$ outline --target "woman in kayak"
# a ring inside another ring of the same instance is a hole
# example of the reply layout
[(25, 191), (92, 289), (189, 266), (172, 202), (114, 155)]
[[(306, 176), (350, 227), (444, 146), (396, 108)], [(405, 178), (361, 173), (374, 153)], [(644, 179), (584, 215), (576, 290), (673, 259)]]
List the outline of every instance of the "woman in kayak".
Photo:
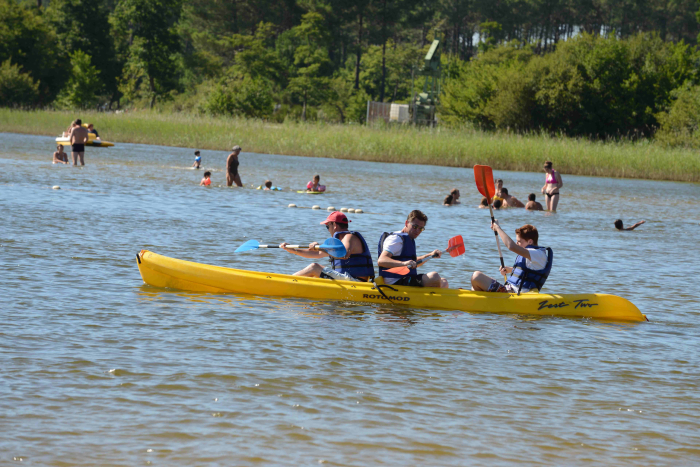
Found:
[(546, 173), (545, 184), (540, 191), (546, 196), (546, 206), (548, 211), (556, 212), (556, 210), (560, 197), (559, 192), (563, 184), (561, 176), (558, 172), (553, 169), (553, 165), (551, 161), (546, 161), (544, 165), (544, 170)]
[(325, 186), (320, 184), (320, 175), (315, 175), (313, 181), (308, 182), (306, 187), (307, 191), (322, 192), (326, 190)]
[(506, 248), (518, 255), (512, 268), (502, 267), (498, 270), (502, 276), (511, 273), (504, 285), (479, 271), (474, 272), (471, 279), (472, 290), (477, 291), (511, 293), (524, 293), (532, 290), (537, 291), (541, 290), (551, 270), (553, 258), (552, 249), (538, 246), (538, 231), (533, 225), (527, 224), (516, 230), (516, 239), (515, 243), (501, 228), (496, 220), (491, 225), (492, 230), (498, 233)]

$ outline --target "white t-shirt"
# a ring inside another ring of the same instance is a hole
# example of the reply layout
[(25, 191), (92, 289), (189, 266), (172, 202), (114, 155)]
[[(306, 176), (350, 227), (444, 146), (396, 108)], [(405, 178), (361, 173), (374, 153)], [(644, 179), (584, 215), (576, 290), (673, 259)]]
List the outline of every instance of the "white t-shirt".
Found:
[[(545, 268), (547, 264), (547, 249), (537, 249), (539, 250), (532, 249), (528, 249), (531, 259), (526, 259), (526, 266), (530, 269), (536, 271), (541, 270)], [(517, 293), (517, 287), (513, 287), (509, 282), (506, 286), (512, 293)], [(526, 293), (532, 289), (521, 288), (521, 293)]]
[[(399, 235), (388, 235), (385, 239), (382, 246), (382, 251), (388, 251), (392, 256), (392, 257), (400, 255), (403, 248), (403, 237)], [(388, 285), (392, 285), (396, 283), (400, 278), (394, 278), (384, 277), (384, 282)], [(402, 233), (402, 231), (396, 231), (395, 234)]]

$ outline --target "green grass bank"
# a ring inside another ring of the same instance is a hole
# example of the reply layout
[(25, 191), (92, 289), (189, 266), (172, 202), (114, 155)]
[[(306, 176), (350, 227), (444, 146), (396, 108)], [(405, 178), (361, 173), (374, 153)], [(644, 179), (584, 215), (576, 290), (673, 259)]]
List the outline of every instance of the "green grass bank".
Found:
[(319, 123), (296, 123), (274, 124), (251, 120), (207, 117), (195, 115), (140, 112), (118, 114), (89, 112), (27, 111), (0, 109), (0, 132), (56, 136), (68, 127), (71, 120), (79, 116), (85, 122), (93, 122), (103, 139), (117, 143), (136, 143), (218, 150), (228, 150), (236, 143), (249, 152), (416, 164), (427, 164), (470, 168), (475, 164), (487, 164), (495, 169), (519, 171), (540, 171), (544, 160), (552, 160), (556, 169), (565, 174), (696, 182), (700, 182), (700, 155), (691, 149), (670, 149), (649, 140), (601, 142), (543, 135), (520, 135), (509, 133), (492, 133), (469, 129), (394, 127), (375, 128), (356, 125), (339, 125)]

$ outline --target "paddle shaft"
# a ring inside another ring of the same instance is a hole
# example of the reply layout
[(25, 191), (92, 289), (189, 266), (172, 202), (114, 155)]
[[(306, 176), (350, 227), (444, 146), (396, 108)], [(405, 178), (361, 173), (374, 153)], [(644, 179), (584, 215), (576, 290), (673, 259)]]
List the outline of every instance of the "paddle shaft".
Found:
[[(494, 231), (494, 234), (496, 238), (497, 246), (499, 254), (500, 262), (502, 267), (505, 268), (504, 262), (500, 245), (499, 237), (498, 232)], [(495, 223), (495, 219), (491, 203), (491, 200), (489, 200), (489, 207), (492, 223)], [(484, 172), (485, 171), (481, 171), (483, 187), (487, 190), (486, 176)], [(505, 274), (504, 277), (504, 281), (507, 281)], [(488, 195), (488, 190), (487, 193)]]

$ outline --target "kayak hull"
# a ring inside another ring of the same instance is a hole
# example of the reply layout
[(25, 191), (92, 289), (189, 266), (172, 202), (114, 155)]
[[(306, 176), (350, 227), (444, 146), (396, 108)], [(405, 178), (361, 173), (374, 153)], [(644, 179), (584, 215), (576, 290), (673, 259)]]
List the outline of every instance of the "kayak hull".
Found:
[[(113, 147), (114, 143), (106, 141), (99, 140), (93, 139), (89, 139), (85, 144), (85, 146), (98, 147)], [(69, 137), (57, 137), (55, 141), (57, 144), (61, 144), (65, 147), (69, 147), (71, 146)]]
[[(144, 282), (151, 286), (185, 291), (215, 293), (238, 293), (269, 296), (295, 297), (319, 300), (341, 300), (385, 304), (390, 302), (370, 283), (310, 278), (281, 274), (241, 270), (197, 263), (166, 257), (143, 249), (138, 255), (138, 267)], [(604, 294), (546, 294), (529, 293), (518, 296), (514, 294), (478, 292), (462, 289), (449, 289), (394, 286), (381, 288), (392, 303), (418, 308), (432, 308), (472, 312), (509, 313), (534, 315), (579, 317), (623, 321), (645, 321), (646, 317), (629, 301), (621, 297)]]

